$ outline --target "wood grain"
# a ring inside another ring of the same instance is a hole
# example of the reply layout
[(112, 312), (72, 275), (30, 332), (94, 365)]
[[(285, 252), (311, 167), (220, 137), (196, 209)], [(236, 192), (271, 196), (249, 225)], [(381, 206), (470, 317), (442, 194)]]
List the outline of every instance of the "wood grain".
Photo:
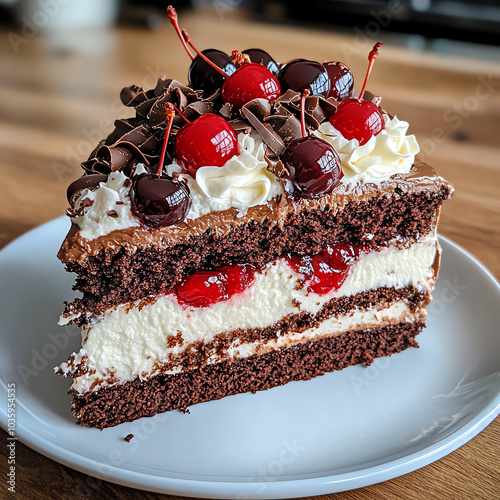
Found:
[[(89, 34), (75, 32), (69, 37), (54, 38), (38, 35), (14, 53), (6, 37), (7, 30), (0, 31), (0, 56), (4, 70), (0, 74), (0, 247), (32, 228), (64, 213), (66, 206), (65, 190), (69, 181), (80, 175), (79, 162), (86, 157), (98, 140), (110, 131), (115, 118), (130, 115), (119, 105), (118, 92), (123, 86), (134, 83), (150, 87), (161, 73), (186, 82), (188, 59), (167, 24), (156, 32), (122, 28)], [(369, 87), (375, 93), (383, 96), (383, 107), (411, 123), (411, 131), (417, 135), (426, 159), (455, 185), (456, 193), (443, 210), (439, 233), (451, 238), (478, 258), (499, 278), (500, 270), (500, 64), (418, 52), (386, 44), (375, 66)], [(319, 60), (343, 60), (359, 78), (365, 71), (370, 44), (347, 35), (324, 31), (255, 23), (236, 10), (221, 19), (211, 10), (183, 15), (182, 22), (201, 47), (216, 47), (230, 52), (233, 48), (262, 47), (280, 61), (301, 57)], [(473, 440), (443, 459), (408, 475), (363, 489), (318, 497), (322, 499), (394, 499), (407, 498), (440, 499), (472, 498), (495, 499), (500, 498), (500, 422), (498, 418)], [(178, 497), (143, 492), (100, 481), (58, 464), (18, 443), (17, 454), (17, 490), (20, 498), (65, 499), (96, 498), (173, 499)], [(3, 479), (7, 470), (5, 436), (2, 430), (0, 471)], [(6, 482), (1, 480), (0, 493), (6, 494)]]

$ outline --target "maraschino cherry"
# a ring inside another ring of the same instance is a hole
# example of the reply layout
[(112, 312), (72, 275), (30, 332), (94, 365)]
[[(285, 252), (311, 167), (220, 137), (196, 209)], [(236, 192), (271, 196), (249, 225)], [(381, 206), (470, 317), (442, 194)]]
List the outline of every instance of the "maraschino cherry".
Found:
[(325, 98), (329, 96), (331, 85), (328, 73), (324, 66), (318, 62), (302, 59), (297, 59), (289, 62), (281, 68), (278, 77), (283, 92), (289, 89), (302, 93), (306, 88), (311, 94)]
[(329, 95), (338, 101), (350, 98), (352, 94), (354, 83), (354, 78), (349, 68), (343, 63), (336, 61), (332, 61), (328, 62), (324, 62), (323, 64), (329, 76), (331, 84)]
[(184, 182), (167, 177), (162, 176), (166, 150), (175, 111), (171, 104), (167, 103), (165, 110), (169, 119), (158, 167), (157, 174), (146, 173), (140, 174), (134, 179), (130, 193), (131, 201), (131, 210), (142, 222), (151, 227), (168, 226), (183, 220), (190, 207), (191, 202), (189, 189)]
[(302, 137), (291, 142), (281, 159), (295, 192), (304, 197), (315, 198), (329, 193), (336, 187), (343, 175), (340, 158), (332, 146), (325, 141), (317, 137), (308, 136), (306, 132), (305, 119), (305, 100), (310, 91), (304, 90), (301, 101), (301, 113)]
[(362, 100), (368, 79), (374, 62), (379, 52), (382, 42), (377, 42), (369, 55), (369, 64), (362, 89), (358, 99), (347, 99), (342, 101), (337, 108), (335, 114), (330, 117), (330, 122), (347, 140), (357, 139), (360, 145), (366, 144), (372, 136), (379, 134), (385, 127), (383, 116), (379, 108), (371, 102)]
[[(225, 80), (225, 78), (202, 58), (197, 55), (193, 55), (182, 35), (178, 22), (177, 13), (173, 7), (169, 5), (167, 12), (171, 22), (175, 29), (185, 49), (192, 61), (188, 71), (188, 78), (189, 82), (194, 89), (202, 89), (207, 96), (214, 94), (217, 90), (221, 88)], [(202, 52), (208, 59), (223, 71), (227, 75), (234, 73), (236, 69), (229, 55), (224, 52), (217, 49), (205, 49)]]
[(176, 285), (176, 292), (178, 300), (181, 304), (185, 304), (192, 307), (208, 307), (220, 301), (227, 300), (236, 294), (241, 292), (253, 283), (255, 275), (255, 269), (249, 265), (239, 265), (235, 264), (222, 267), (214, 270), (198, 271), (184, 279)]
[(288, 256), (288, 261), (292, 268), (303, 275), (307, 286), (307, 291), (323, 295), (333, 290), (337, 291), (343, 284), (349, 273), (351, 266), (356, 262), (360, 255), (365, 249), (359, 245), (354, 245), (347, 243), (342, 243), (327, 247), (324, 251), (311, 255), (300, 256), (292, 254)]
[(239, 147), (236, 133), (229, 123), (222, 117), (211, 113), (207, 113), (200, 116), (193, 121), (189, 121), (181, 112), (177, 110), (179, 115), (187, 122), (179, 131), (176, 136), (174, 156), (190, 175), (195, 176), (198, 169), (203, 166), (214, 166), (221, 167), (231, 158), (235, 155), (239, 154)]
[(273, 100), (281, 95), (281, 90), (279, 82), (271, 72), (264, 66), (258, 63), (248, 62), (241, 64), (239, 68), (231, 75), (227, 75), (195, 48), (191, 41), (189, 34), (183, 29), (182, 34), (186, 42), (196, 53), (216, 70), (225, 80), (222, 89), (221, 95), (223, 102), (232, 104), (236, 109), (240, 109), (246, 103), (256, 98), (263, 98), (269, 100)]

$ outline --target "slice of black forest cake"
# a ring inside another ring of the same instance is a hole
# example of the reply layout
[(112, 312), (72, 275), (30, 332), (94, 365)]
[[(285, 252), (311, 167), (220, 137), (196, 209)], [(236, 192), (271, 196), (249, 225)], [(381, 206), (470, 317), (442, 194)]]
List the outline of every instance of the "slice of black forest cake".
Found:
[[(452, 186), (416, 157), (419, 150), (415, 137), (407, 134), (408, 124), (382, 111), (379, 99), (363, 90), (354, 99), (352, 74), (342, 63), (296, 60), (280, 67), (264, 50), (253, 49), (230, 56), (210, 48), (206, 55), (225, 71), (224, 77), (197, 54), (189, 70), (189, 86), (162, 77), (151, 91), (133, 86), (121, 90), (122, 102), (136, 111), (134, 117), (116, 121), (113, 133), (100, 143), (83, 166), (86, 173), (68, 188), (72, 226), (58, 255), (69, 271), (77, 274), (76, 287), (83, 295), (67, 305), (59, 323), (73, 322), (82, 327), (82, 348), (56, 369), (59, 374), (72, 377), (73, 412), (79, 424), (102, 428), (237, 393), (267, 389), (293, 381), (306, 379), (416, 346), (415, 337), (424, 326), (425, 312), (438, 272), (440, 251), (435, 233), (442, 202), (452, 195)], [(370, 55), (370, 67), (378, 52), (378, 44)]]

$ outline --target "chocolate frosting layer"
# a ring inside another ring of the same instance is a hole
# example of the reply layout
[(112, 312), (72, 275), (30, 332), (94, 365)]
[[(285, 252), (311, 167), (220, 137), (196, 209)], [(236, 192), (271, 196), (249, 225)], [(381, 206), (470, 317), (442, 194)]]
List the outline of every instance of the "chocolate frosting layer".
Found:
[(327, 210), (334, 214), (342, 210), (346, 203), (353, 201), (362, 201), (381, 196), (399, 196), (405, 194), (425, 192), (436, 192), (445, 187), (451, 196), (453, 189), (450, 184), (437, 174), (433, 168), (417, 159), (414, 167), (409, 174), (398, 174), (379, 184), (360, 183), (353, 186), (340, 184), (329, 194), (316, 199), (302, 199), (290, 200), (284, 197), (272, 200), (267, 204), (249, 208), (243, 217), (235, 208), (217, 212), (212, 212), (195, 219), (182, 222), (171, 226), (154, 229), (146, 227), (135, 227), (115, 231), (92, 240), (86, 240), (80, 236), (78, 226), (72, 226), (58, 254), (58, 258), (65, 263), (73, 261), (82, 262), (89, 256), (95, 255), (102, 250), (108, 250), (114, 253), (122, 249), (131, 254), (138, 248), (156, 247), (158, 249), (167, 248), (175, 244), (188, 243), (190, 238), (198, 236), (209, 231), (213, 234), (221, 236), (228, 233), (233, 228), (246, 225), (251, 221), (267, 222), (281, 226), (289, 215), (312, 210)]

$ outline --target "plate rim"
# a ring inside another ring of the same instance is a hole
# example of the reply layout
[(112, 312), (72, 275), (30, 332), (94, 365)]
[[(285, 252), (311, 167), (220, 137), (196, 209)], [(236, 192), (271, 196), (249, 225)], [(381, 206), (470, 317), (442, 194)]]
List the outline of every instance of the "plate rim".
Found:
[[(101, 462), (55, 444), (40, 436), (20, 423), (16, 421), (16, 436), (18, 440), (37, 452), (61, 464), (96, 478), (129, 487), (158, 493), (184, 495), (199, 498), (236, 498), (248, 498), (249, 486), (253, 487), (251, 494), (253, 498), (286, 498), (334, 493), (368, 486), (392, 479), (419, 469), (442, 458), (465, 444), (487, 427), (500, 414), (500, 391), (481, 411), (450, 435), (429, 446), (405, 456), (377, 465), (345, 473), (297, 479), (278, 479), (271, 481), (222, 481), (153, 475), (106, 464), (111, 473), (104, 476), (95, 469)], [(478, 267), (497, 289), (500, 296), (500, 282), (484, 264), (462, 247), (447, 237), (438, 234), (440, 243), (444, 242)], [(63, 215), (29, 230), (4, 246), (0, 251), (0, 255), (21, 240), (49, 225), (61, 224), (67, 217)], [(0, 427), (7, 432), (7, 413), (3, 406), (0, 410)], [(256, 495), (254, 489), (260, 485), (265, 485), (263, 493)], [(2, 391), (7, 389), (5, 381), (0, 377), (0, 387)]]

